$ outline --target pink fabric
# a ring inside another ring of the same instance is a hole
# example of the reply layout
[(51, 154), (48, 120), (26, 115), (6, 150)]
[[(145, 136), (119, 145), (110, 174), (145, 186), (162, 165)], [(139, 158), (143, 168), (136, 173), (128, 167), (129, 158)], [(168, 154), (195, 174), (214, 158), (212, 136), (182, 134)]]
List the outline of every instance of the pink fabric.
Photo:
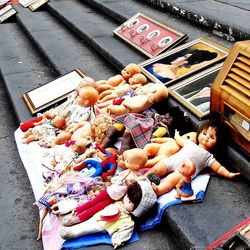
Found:
[(63, 244), (64, 240), (60, 237), (60, 233), (59, 233), (62, 226), (58, 218), (59, 217), (57, 217), (53, 215), (51, 218), (49, 228), (43, 230), (42, 234), (42, 238), (44, 250), (59, 249), (60, 249), (62, 244)]

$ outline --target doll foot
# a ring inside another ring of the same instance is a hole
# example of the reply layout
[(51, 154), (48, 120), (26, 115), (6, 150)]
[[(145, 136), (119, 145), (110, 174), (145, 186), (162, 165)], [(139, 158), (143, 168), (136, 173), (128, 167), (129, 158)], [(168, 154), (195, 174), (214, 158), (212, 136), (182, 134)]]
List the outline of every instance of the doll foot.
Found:
[(61, 217), (61, 221), (62, 225), (67, 227), (77, 224), (81, 222), (78, 216), (76, 215), (68, 214), (70, 215), (65, 215), (62, 219)]
[(63, 228), (60, 230), (60, 234), (61, 238), (66, 239), (64, 240), (69, 240), (75, 238), (75, 236), (72, 231), (71, 228)]

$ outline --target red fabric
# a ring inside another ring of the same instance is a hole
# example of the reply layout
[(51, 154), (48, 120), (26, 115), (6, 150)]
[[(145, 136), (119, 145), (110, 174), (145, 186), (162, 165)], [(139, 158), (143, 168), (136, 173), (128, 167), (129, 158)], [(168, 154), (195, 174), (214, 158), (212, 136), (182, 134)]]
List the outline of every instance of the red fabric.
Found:
[(19, 126), (22, 131), (25, 132), (30, 128), (32, 128), (36, 125), (33, 124), (39, 122), (44, 118), (41, 116), (39, 117), (38, 117), (32, 120), (27, 121), (23, 123)]
[(85, 221), (93, 216), (93, 215), (101, 210), (110, 204), (114, 203), (113, 202), (113, 201), (108, 194), (106, 189), (105, 189), (101, 191), (99, 195), (98, 195), (93, 199), (92, 199), (86, 203), (80, 206), (79, 206), (75, 209), (81, 222)]

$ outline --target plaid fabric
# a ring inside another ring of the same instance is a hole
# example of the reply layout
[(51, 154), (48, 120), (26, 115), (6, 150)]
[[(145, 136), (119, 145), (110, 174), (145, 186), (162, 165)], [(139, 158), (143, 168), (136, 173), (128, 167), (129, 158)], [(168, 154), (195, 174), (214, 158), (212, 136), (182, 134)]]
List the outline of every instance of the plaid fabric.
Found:
[(141, 114), (134, 113), (131, 113), (123, 115), (114, 118), (114, 120), (121, 123), (128, 129), (131, 134), (135, 144), (138, 148), (144, 148), (145, 145), (150, 141), (152, 134), (154, 123), (154, 119), (150, 118), (148, 118), (145, 116)]

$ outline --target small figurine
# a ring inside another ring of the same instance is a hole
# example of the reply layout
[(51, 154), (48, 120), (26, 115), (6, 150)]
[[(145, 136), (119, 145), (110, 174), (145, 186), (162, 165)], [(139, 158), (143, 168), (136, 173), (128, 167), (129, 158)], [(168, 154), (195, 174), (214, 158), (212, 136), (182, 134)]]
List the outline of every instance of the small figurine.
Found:
[(191, 184), (191, 180), (192, 182), (191, 176), (195, 173), (196, 169), (195, 165), (191, 160), (187, 159), (186, 159), (178, 170), (179, 172), (182, 176), (179, 182), (177, 183), (176, 187), (176, 191), (177, 193), (175, 197), (177, 199), (188, 200), (186, 199), (192, 197), (194, 193)]
[(201, 124), (197, 132), (197, 137), (198, 145), (191, 141), (192, 140), (182, 139), (177, 130), (175, 136), (175, 140), (179, 140), (178, 144), (184, 146), (180, 151), (169, 157), (166, 157), (160, 161), (153, 167), (145, 173), (146, 176), (151, 173), (155, 173), (161, 177), (165, 176), (167, 173), (171, 172), (156, 188), (155, 186), (157, 195), (160, 195), (170, 191), (175, 187), (181, 178), (181, 174), (177, 171), (185, 159), (190, 159), (194, 163), (196, 167), (196, 172), (191, 176), (192, 180), (202, 170), (206, 167), (210, 167), (213, 171), (220, 175), (230, 179), (236, 177), (240, 175), (240, 173), (233, 173), (229, 171), (216, 160), (213, 155), (208, 151), (214, 150), (219, 141), (219, 137), (220, 133), (218, 124), (214, 121), (207, 121)]

